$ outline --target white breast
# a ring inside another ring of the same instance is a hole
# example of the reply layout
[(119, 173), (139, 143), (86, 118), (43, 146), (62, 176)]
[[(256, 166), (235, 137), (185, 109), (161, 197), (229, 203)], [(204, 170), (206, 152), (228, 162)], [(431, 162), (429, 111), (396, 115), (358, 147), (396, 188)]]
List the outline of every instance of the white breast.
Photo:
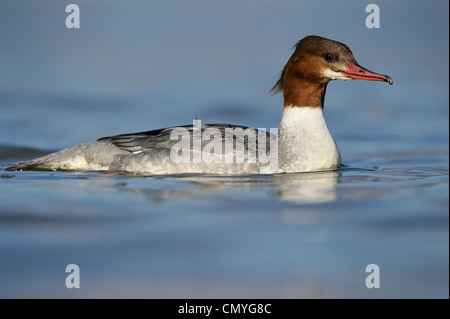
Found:
[(323, 108), (289, 106), (284, 108), (283, 115), (280, 123), (279, 132), (278, 150), (279, 160), (279, 168), (281, 172), (297, 172), (316, 171), (334, 169), (338, 167), (341, 163), (341, 157), (336, 144), (328, 128), (323, 115)]

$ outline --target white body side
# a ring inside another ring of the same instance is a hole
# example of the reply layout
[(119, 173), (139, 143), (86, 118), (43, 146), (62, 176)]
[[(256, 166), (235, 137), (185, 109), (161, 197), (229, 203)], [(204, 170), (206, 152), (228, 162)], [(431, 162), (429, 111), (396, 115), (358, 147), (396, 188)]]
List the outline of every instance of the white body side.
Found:
[[(24, 169), (75, 170), (79, 171), (98, 170), (122, 170), (130, 173), (147, 174), (175, 174), (192, 173), (215, 174), (262, 174), (308, 172), (335, 169), (341, 164), (341, 157), (335, 142), (328, 129), (321, 108), (301, 107), (285, 107), (279, 128), (279, 136), (271, 135), (271, 141), (270, 161), (260, 162), (259, 158), (254, 162), (248, 161), (247, 152), (243, 162), (226, 163), (225, 158), (225, 153), (219, 157), (223, 160), (216, 163), (199, 162), (201, 163), (178, 163), (171, 160), (171, 146), (175, 141), (160, 141), (161, 145), (150, 150), (131, 153), (108, 142), (97, 141), (80, 144), (40, 158), (18, 164), (13, 168), (17, 170)], [(232, 159), (236, 150), (231, 148)], [(219, 142), (224, 144), (228, 141), (224, 139)], [(255, 144), (252, 152), (256, 154)]]
[(302, 172), (326, 170), (338, 168), (341, 163), (341, 157), (337, 146), (328, 128), (324, 118), (322, 108), (302, 107), (285, 107), (283, 113), (279, 128), (278, 156), (279, 171), (287, 173), (292, 172)]

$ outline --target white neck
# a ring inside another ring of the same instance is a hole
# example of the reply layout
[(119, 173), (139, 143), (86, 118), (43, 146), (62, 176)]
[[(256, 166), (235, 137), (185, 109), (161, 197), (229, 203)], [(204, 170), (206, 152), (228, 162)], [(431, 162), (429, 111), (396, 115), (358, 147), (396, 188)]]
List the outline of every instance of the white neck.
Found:
[(334, 140), (330, 133), (324, 118), (322, 108), (289, 106), (284, 108), (282, 117), (279, 128), (278, 152), (279, 156), (278, 163), (281, 172), (297, 172), (316, 171), (334, 169), (338, 167), (341, 163), (341, 156)]

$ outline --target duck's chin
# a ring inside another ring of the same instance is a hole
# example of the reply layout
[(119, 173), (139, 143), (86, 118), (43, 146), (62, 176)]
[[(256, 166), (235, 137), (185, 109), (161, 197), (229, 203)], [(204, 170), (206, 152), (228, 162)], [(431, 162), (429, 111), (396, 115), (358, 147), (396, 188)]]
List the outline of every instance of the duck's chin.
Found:
[(323, 72), (323, 76), (331, 80), (350, 80), (351, 78), (347, 76), (347, 75), (340, 72), (333, 71), (329, 69), (325, 69)]

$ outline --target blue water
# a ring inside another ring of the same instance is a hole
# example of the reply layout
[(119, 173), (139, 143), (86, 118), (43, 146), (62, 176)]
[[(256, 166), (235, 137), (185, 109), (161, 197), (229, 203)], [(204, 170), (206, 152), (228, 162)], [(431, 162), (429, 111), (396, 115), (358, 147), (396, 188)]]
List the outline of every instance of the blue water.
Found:
[[(76, 30), (65, 28), (65, 4), (4, 1), (0, 4), (0, 111), (0, 252), (0, 298), (45, 297), (262, 298), (449, 298), (449, 33), (448, 1), (379, 1), (381, 28), (365, 28), (365, 4), (328, 1), (244, 1), (234, 4), (223, 1), (170, 2), (76, 1), (81, 10), (81, 28)], [(196, 117), (211, 123), (223, 122), (263, 128), (277, 127), (281, 116), (282, 96), (267, 94), (297, 40), (312, 33), (349, 44), (358, 62), (370, 70), (390, 75), (395, 81), (393, 86), (378, 82), (334, 81), (328, 87), (325, 105), (325, 117), (341, 151), (345, 166), (333, 172), (253, 176), (133, 176), (107, 172), (7, 172), (4, 165), (109, 135), (142, 131), (191, 122)], [(67, 264), (80, 266), (81, 288), (68, 290), (65, 285)], [(365, 267), (376, 263), (380, 269), (380, 288), (367, 289)]]

